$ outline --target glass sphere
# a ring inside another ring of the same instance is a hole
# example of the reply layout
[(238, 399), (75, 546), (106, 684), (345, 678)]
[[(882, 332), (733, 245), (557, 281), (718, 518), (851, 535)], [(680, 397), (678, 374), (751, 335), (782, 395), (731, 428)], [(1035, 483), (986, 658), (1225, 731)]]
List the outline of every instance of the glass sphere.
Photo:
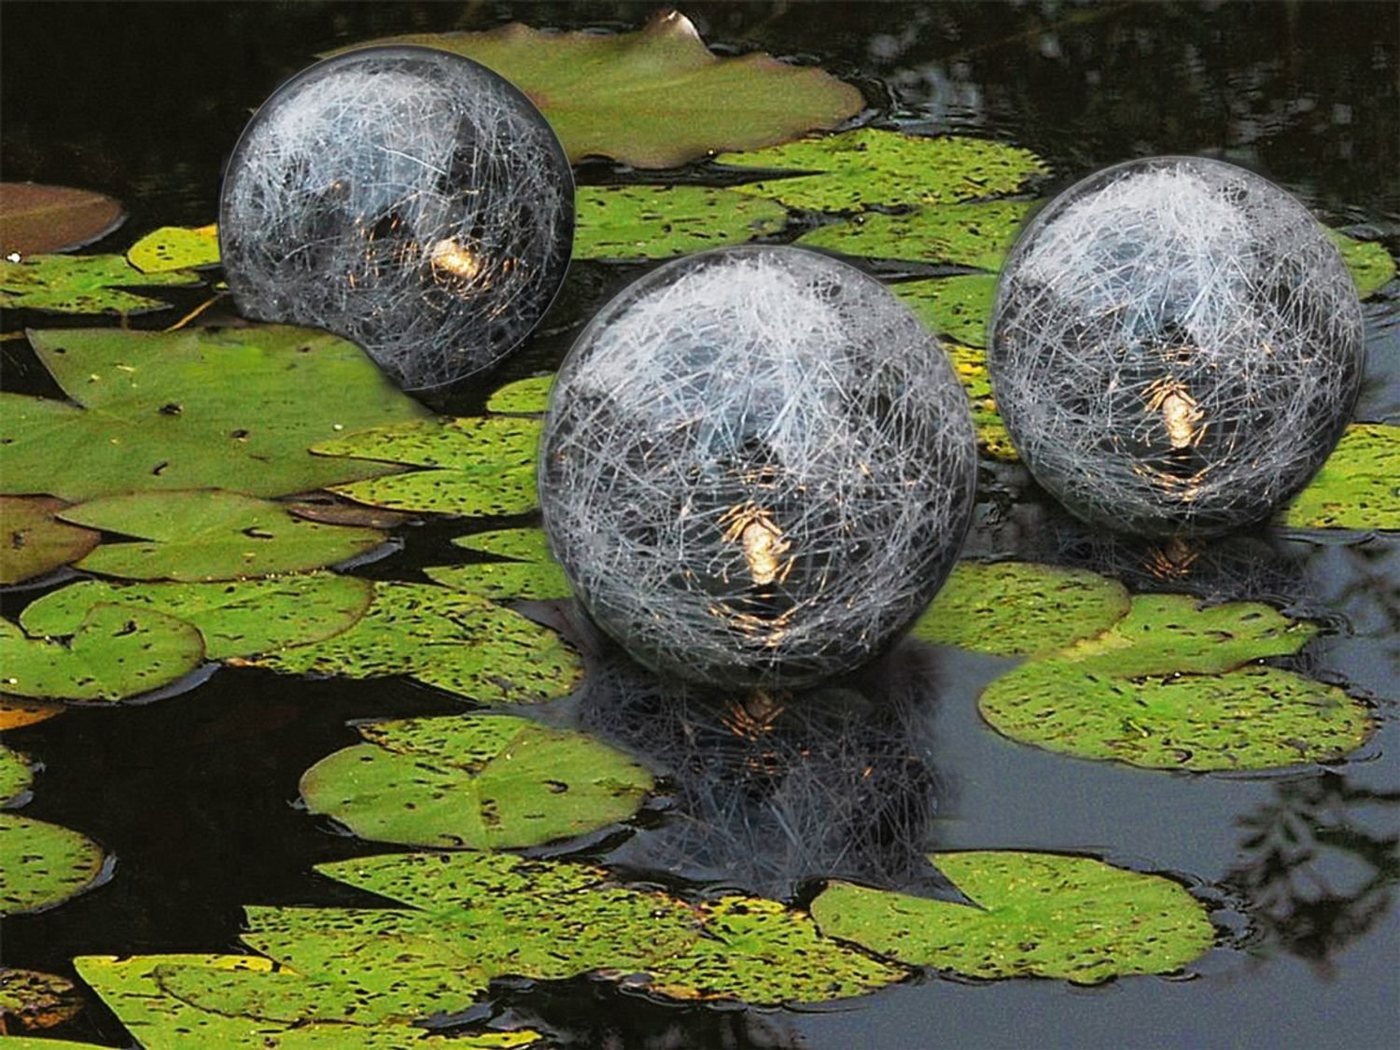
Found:
[(437, 386), (491, 366), (529, 334), (551, 303), (566, 273), (573, 237), (573, 182), (568, 160), (549, 125), (526, 97), (497, 74), (465, 58), (427, 47), (391, 46), (351, 51), (318, 63), (288, 81), (259, 109), (235, 147), (223, 185), (219, 231), (223, 264), (237, 307), (249, 318), (319, 326), (359, 343), (395, 381), (409, 390)]
[(1163, 157), (1130, 162), (1096, 173), (1057, 196), (1022, 232), (1003, 270), (989, 333), (989, 362), (995, 400), (1016, 447), (1035, 479), (1081, 519), (1110, 528), (1152, 536), (1217, 533), (1263, 519), (1297, 493), (1321, 465), (1341, 436), (1357, 396), (1364, 364), (1363, 319), (1355, 287), (1334, 244), (1302, 205), (1265, 179), (1230, 164), (1201, 158)]
[(914, 621), (942, 583), (959, 552), (974, 502), (976, 447), (967, 399), (939, 345), (892, 293), (854, 268), (817, 253), (786, 247), (742, 247), (704, 253), (667, 264), (630, 285), (598, 314), (571, 349), (553, 387), (541, 448), (540, 497), (550, 543), (588, 614), (639, 661), (665, 674), (726, 686), (800, 686), (843, 672), (879, 653)]

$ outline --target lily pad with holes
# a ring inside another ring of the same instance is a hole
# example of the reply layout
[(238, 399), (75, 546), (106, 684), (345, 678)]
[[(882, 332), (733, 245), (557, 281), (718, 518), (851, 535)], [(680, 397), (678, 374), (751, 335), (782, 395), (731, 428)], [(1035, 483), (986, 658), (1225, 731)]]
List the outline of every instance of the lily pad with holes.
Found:
[(42, 575), (86, 556), (98, 543), (101, 537), (97, 532), (57, 520), (53, 515), (68, 505), (64, 501), (43, 497), (0, 497), (0, 584), (12, 584)]
[(0, 807), (7, 806), (26, 795), (32, 782), (33, 770), (28, 760), (24, 755), (0, 744)]
[(187, 287), (203, 283), (198, 274), (180, 270), (148, 274), (135, 268), (121, 255), (78, 256), (34, 254), (17, 263), (0, 258), (0, 307), (70, 314), (138, 314), (169, 308), (169, 302), (126, 290), (130, 288)]
[(369, 610), (352, 628), (317, 643), (293, 647), (240, 662), (290, 674), (314, 674), (364, 678), (402, 674), (483, 703), (531, 703), (568, 694), (583, 674), (579, 658), (553, 632), (483, 598), (433, 585), (378, 582)]
[(916, 209), (902, 214), (868, 212), (858, 214), (845, 221), (821, 226), (799, 237), (797, 244), (861, 257), (959, 265), (995, 272), (1000, 269), (1017, 232), (1029, 212), (1030, 204), (1020, 201), (988, 201)]
[(168, 226), (159, 228), (139, 239), (127, 252), (126, 257), (129, 263), (142, 272), (149, 274), (191, 269), (217, 265), (220, 259), (217, 224), (194, 228)]
[(1097, 635), (1127, 614), (1131, 600), (1121, 583), (1090, 571), (1021, 562), (984, 563), (963, 561), (956, 566), (940, 593), (912, 629), (913, 635), (924, 640), (1002, 656), (1024, 655), (1059, 650), (1075, 641)]
[(19, 622), (30, 635), (71, 635), (94, 605), (109, 604), (154, 609), (196, 626), (204, 639), (207, 658), (217, 660), (256, 654), (322, 640), (349, 628), (366, 612), (374, 592), (370, 581), (325, 573), (211, 583), (173, 583), (129, 584), (92, 580), (75, 583), (53, 592), (25, 607)]
[(64, 391), (78, 404), (0, 392), (0, 491), (15, 494), (44, 492), (72, 501), (137, 491), (218, 488), (261, 496), (285, 495), (385, 473), (395, 468), (362, 460), (314, 456), (306, 450), (316, 442), (363, 427), (423, 418), (427, 411), (395, 388), (355, 344), (316, 330), (264, 324), (238, 329), (189, 329), (167, 334), (104, 328), (29, 333), (32, 346)]
[(120, 202), (106, 195), (87, 190), (23, 182), (0, 182), (0, 256), (67, 251), (91, 243), (116, 229), (126, 216)]
[(546, 411), (550, 393), (555, 377), (552, 373), (514, 381), (499, 388), (491, 394), (486, 403), (487, 410), (494, 413), (521, 415), (539, 415)]
[(578, 217), (573, 252), (575, 258), (617, 260), (662, 258), (744, 242), (783, 230), (789, 213), (781, 204), (730, 189), (691, 185), (634, 185), (579, 188), (576, 204)]
[(100, 846), (73, 829), (7, 812), (0, 812), (0, 916), (28, 913), (52, 907), (90, 887), (104, 872), (104, 856)]
[(838, 882), (831, 883), (812, 903), (811, 913), (824, 934), (861, 945), (911, 965), (934, 967), (984, 979), (1038, 976), (1091, 984), (1130, 974), (1168, 973), (1179, 970), (1212, 948), (1215, 932), (1203, 906), (1179, 884), (1167, 878), (1125, 870), (1091, 858), (1010, 851), (968, 851), (931, 854), (930, 858), (976, 906), (922, 898)]
[(62, 511), (63, 519), (83, 526), (137, 538), (140, 542), (113, 542), (102, 545), (77, 564), (86, 571), (139, 580), (171, 580), (185, 582), (234, 579), (306, 571), (349, 559), (379, 547), (387, 537), (378, 530), (316, 523), (293, 515), (277, 502), (216, 490), (194, 490), (183, 492), (139, 493), (96, 499)]
[(1337, 246), (1357, 286), (1358, 294), (1363, 299), (1372, 295), (1394, 279), (1397, 271), (1396, 262), (1383, 245), (1377, 242), (1363, 242), (1335, 230), (1329, 229), (1328, 234)]
[(7, 620), (0, 620), (0, 688), (8, 694), (23, 697), (83, 701), (114, 701), (147, 693), (179, 680), (204, 662), (204, 643), (196, 627), (159, 612), (112, 605), (94, 606), (67, 641), (28, 637), (19, 627)]
[(860, 91), (819, 69), (792, 66), (761, 53), (722, 58), (710, 52), (687, 17), (673, 11), (663, 11), (639, 31), (616, 34), (541, 31), (516, 23), (483, 33), (413, 34), (368, 41), (356, 46), (398, 43), (436, 47), (472, 58), (499, 73), (526, 93), (547, 117), (572, 161), (599, 154), (641, 168), (673, 168), (717, 150), (743, 150), (780, 142), (811, 129), (831, 128), (857, 113), (864, 106)]
[(777, 200), (793, 208), (826, 212), (853, 212), (873, 207), (936, 206), (1021, 192), (1031, 178), (1049, 171), (1044, 162), (1030, 151), (996, 141), (958, 136), (927, 137), (869, 127), (738, 154), (724, 154), (716, 158), (719, 163), (738, 167), (810, 173), (793, 177), (768, 178), (741, 186), (739, 190)]
[(511, 560), (431, 567), (422, 570), (430, 578), (446, 586), (496, 599), (521, 599), (544, 600), (564, 598), (571, 594), (571, 588), (561, 566), (551, 557), (545, 533), (540, 529), (504, 529), (472, 534), (454, 539), (453, 544), (469, 549), (494, 554)]
[(1400, 426), (1362, 423), (1348, 426), (1337, 447), (1311, 482), (1295, 499), (1283, 514), (1284, 524), (1297, 528), (1319, 528), (1400, 530)]
[(936, 334), (965, 346), (981, 348), (986, 347), (986, 331), (995, 298), (997, 277), (990, 274), (971, 274), (930, 280), (918, 280), (891, 285), (891, 290)]
[[(0, 1032), (10, 1033), (48, 1029), (70, 1021), (83, 1011), (82, 995), (72, 982), (58, 975), (31, 970), (0, 967)], [(3, 1046), (11, 1050), (11, 1040), (7, 1038)]]
[(584, 734), (552, 729), (513, 716), (468, 715), (403, 720), (362, 726), (361, 733), (371, 742), (341, 750), (314, 765), (302, 776), (301, 791), (311, 812), (332, 816), (362, 838), (415, 846), (490, 849), (530, 846), (591, 831), (631, 816), (652, 786), (651, 776), (628, 757)]

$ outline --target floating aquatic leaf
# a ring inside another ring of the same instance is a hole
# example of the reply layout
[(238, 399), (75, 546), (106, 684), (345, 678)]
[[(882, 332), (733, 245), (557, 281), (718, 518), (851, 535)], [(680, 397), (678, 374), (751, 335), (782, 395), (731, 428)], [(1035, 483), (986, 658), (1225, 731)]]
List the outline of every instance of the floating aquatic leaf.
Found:
[(307, 447), (345, 430), (424, 417), (426, 410), (395, 389), (356, 345), (320, 331), (284, 326), (257, 326), (239, 329), (187, 329), (168, 334), (104, 328), (29, 333), (32, 345), (61, 388), (80, 405), (0, 392), (0, 491), (17, 494), (46, 492), (74, 502), (114, 493), (211, 487), (263, 496), (284, 495), (383, 473), (391, 468), (359, 460), (312, 456)]
[(1212, 947), (1215, 933), (1202, 905), (1178, 884), (1166, 878), (1124, 870), (1090, 858), (1009, 851), (970, 851), (932, 854), (931, 859), (976, 906), (915, 897), (838, 882), (831, 883), (812, 903), (812, 915), (825, 934), (859, 944), (911, 965), (930, 966), (987, 979), (1030, 976), (1053, 977), (1086, 985), (1129, 974), (1164, 973), (1180, 969)]
[(159, 228), (141, 238), (128, 251), (126, 257), (129, 263), (143, 273), (160, 273), (217, 265), (220, 260), (217, 225), (211, 224), (202, 227), (194, 228), (168, 226)]
[(0, 916), (39, 911), (53, 906), (89, 888), (102, 875), (104, 859), (101, 847), (80, 833), (69, 828), (0, 811)]
[(1347, 428), (1335, 450), (1312, 481), (1284, 512), (1284, 524), (1297, 528), (1335, 528), (1365, 530), (1375, 529), (1400, 530), (1400, 426), (1381, 424), (1353, 424)]
[(547, 410), (549, 393), (555, 378), (553, 373), (514, 381), (501, 387), (491, 394), (486, 403), (487, 410), (494, 413), (525, 415), (539, 415)]
[[(42, 1030), (68, 1022), (82, 1012), (83, 1005), (80, 993), (72, 982), (57, 975), (38, 971), (0, 967), (0, 1033)], [(12, 1050), (15, 1040), (7, 1038), (3, 1044), (7, 1050)], [(63, 1045), (45, 1042), (44, 1047)]]
[(512, 716), (467, 715), (403, 720), (361, 726), (361, 732), (372, 743), (345, 748), (320, 761), (304, 774), (300, 788), (311, 812), (332, 816), (362, 838), (415, 846), (486, 849), (530, 846), (591, 831), (631, 816), (653, 784), (649, 774), (626, 756), (584, 734), (552, 729)]
[(154, 609), (196, 626), (204, 638), (207, 658), (215, 660), (251, 655), (322, 640), (351, 627), (368, 609), (374, 590), (370, 581), (325, 573), (212, 583), (126, 584), (96, 580), (82, 581), (54, 591), (24, 608), (19, 622), (30, 635), (64, 636), (73, 633), (93, 606), (107, 603)]
[(125, 217), (122, 205), (113, 198), (92, 191), (30, 183), (0, 182), (0, 257), (15, 254), (25, 256), (35, 253), (58, 252), (80, 247), (99, 239), (117, 228)]
[(481, 597), (432, 585), (376, 582), (375, 595), (366, 614), (350, 629), (317, 643), (290, 648), (242, 662), (290, 674), (319, 674), (363, 678), (403, 674), (481, 702), (534, 702), (568, 694), (583, 673), (577, 656), (552, 632)]
[(856, 211), (872, 207), (935, 206), (1019, 192), (1031, 178), (1049, 171), (1044, 162), (1030, 151), (995, 141), (958, 136), (928, 137), (866, 127), (828, 136), (812, 138), (760, 150), (718, 156), (719, 163), (738, 167), (812, 173), (793, 177), (767, 179), (738, 187), (745, 192), (772, 198), (794, 208), (828, 212)]
[(327, 524), (359, 526), (385, 530), (392, 530), (412, 520), (412, 515), (363, 505), (328, 492), (316, 492), (283, 503), (286, 509), (298, 517)]
[(512, 560), (424, 568), (424, 573), (430, 578), (446, 586), (496, 599), (522, 599), (545, 600), (563, 598), (571, 595), (571, 589), (562, 569), (550, 554), (545, 533), (539, 529), (505, 529), (473, 534), (453, 540), (454, 545), (498, 555)]
[(723, 59), (710, 53), (685, 15), (668, 10), (655, 16), (641, 31), (609, 35), (587, 32), (551, 33), (514, 23), (485, 33), (415, 34), (368, 41), (358, 46), (398, 43), (437, 47), (472, 58), (499, 73), (531, 97), (558, 134), (571, 160), (599, 154), (640, 168), (675, 167), (718, 149), (742, 150), (784, 141), (809, 129), (831, 128), (858, 112), (864, 103), (859, 91), (818, 69), (794, 67), (760, 52)]
[(387, 537), (377, 530), (318, 524), (290, 514), (281, 504), (253, 497), (214, 489), (111, 496), (83, 503), (61, 513), (65, 521), (137, 538), (143, 542), (108, 542), (78, 563), (86, 571), (140, 580), (211, 581), (305, 571), (351, 558), (377, 548)]
[(900, 214), (865, 212), (839, 223), (823, 225), (799, 237), (797, 244), (867, 258), (909, 260), (918, 262), (956, 264), (992, 271), (999, 269), (1031, 205), (1020, 201), (990, 201), (923, 208)]
[(891, 286), (891, 290), (933, 331), (940, 336), (966, 346), (981, 348), (986, 347), (986, 330), (995, 298), (997, 276), (989, 274), (970, 274), (936, 279), (902, 282)]
[(56, 520), (54, 514), (68, 505), (62, 501), (43, 497), (0, 497), (0, 584), (12, 584), (41, 575), (83, 557), (96, 546), (100, 538), (99, 533)]
[(692, 185), (580, 187), (577, 198), (578, 217), (573, 253), (575, 258), (618, 260), (663, 258), (747, 241), (783, 230), (789, 214), (781, 204), (730, 189)]
[(960, 561), (945, 585), (911, 632), (923, 640), (1006, 656), (1056, 651), (1077, 640), (1092, 637), (1114, 624), (1128, 612), (1130, 602), (1126, 589), (1116, 581), (1090, 571), (1020, 562), (984, 563)]
[(0, 687), (10, 694), (26, 697), (83, 701), (118, 700), (146, 693), (179, 680), (200, 665), (204, 658), (203, 642), (197, 628), (157, 611), (106, 605), (93, 607), (67, 642), (29, 637), (9, 620), (0, 620)]
[(182, 287), (200, 284), (202, 279), (196, 274), (183, 271), (149, 274), (137, 270), (121, 255), (76, 256), (36, 254), (15, 262), (0, 258), (0, 306), (72, 314), (95, 314), (106, 313), (135, 314), (168, 308), (170, 303), (124, 290), (128, 288)]
[(7, 747), (0, 745), (0, 806), (8, 806), (22, 796), (26, 795), (32, 781), (32, 769), (27, 757)]
[(1381, 243), (1359, 241), (1336, 230), (1328, 229), (1328, 233), (1337, 246), (1357, 286), (1359, 296), (1364, 299), (1372, 295), (1395, 278), (1397, 270), (1395, 260)]
[(68, 709), (60, 703), (29, 700), (8, 696), (0, 692), (0, 731), (17, 728), (39, 723), (64, 712)]

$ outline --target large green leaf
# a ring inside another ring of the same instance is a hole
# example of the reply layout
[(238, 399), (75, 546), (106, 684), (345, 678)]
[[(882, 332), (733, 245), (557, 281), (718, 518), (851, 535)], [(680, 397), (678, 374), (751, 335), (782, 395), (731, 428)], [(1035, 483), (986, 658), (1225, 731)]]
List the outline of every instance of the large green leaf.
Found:
[(422, 570), (428, 577), (446, 586), (496, 599), (522, 599), (545, 600), (569, 597), (571, 588), (561, 566), (551, 556), (545, 534), (542, 529), (505, 529), (472, 534), (452, 540), (455, 545), (500, 556), (511, 560), (431, 567)]
[(1362, 423), (1349, 426), (1335, 449), (1320, 471), (1284, 512), (1284, 524), (1296, 528), (1323, 528), (1400, 530), (1400, 426)]
[(195, 627), (159, 612), (112, 605), (94, 606), (67, 641), (27, 637), (17, 625), (0, 618), (0, 691), (23, 697), (82, 701), (117, 700), (146, 693), (174, 682), (198, 667), (204, 658), (203, 640)]
[(18, 263), (0, 258), (0, 306), (72, 314), (136, 314), (167, 308), (170, 303), (124, 290), (131, 287), (190, 286), (200, 284), (202, 279), (197, 274), (181, 271), (148, 274), (136, 269), (121, 255), (72, 256), (38, 254), (28, 256)]
[(32, 782), (33, 773), (29, 760), (21, 754), (0, 744), (0, 807), (7, 806), (26, 794)]
[(576, 196), (577, 222), (573, 252), (575, 258), (619, 260), (662, 258), (746, 241), (781, 231), (789, 214), (781, 204), (728, 189), (692, 185), (580, 187)]
[(494, 413), (526, 415), (540, 415), (546, 411), (550, 392), (555, 378), (554, 374), (545, 374), (507, 383), (492, 393), (486, 403), (487, 410)]
[(568, 694), (583, 674), (579, 658), (554, 633), (481, 597), (432, 585), (376, 582), (375, 596), (366, 614), (350, 629), (317, 643), (294, 647), (241, 662), (291, 674), (342, 675), (353, 679), (402, 674), (481, 702), (534, 702)]
[(932, 854), (930, 858), (976, 906), (922, 898), (838, 882), (831, 883), (812, 903), (812, 915), (825, 934), (859, 944), (912, 965), (937, 967), (984, 979), (1032, 976), (1051, 977), (1088, 985), (1124, 975), (1174, 972), (1204, 953), (1214, 943), (1214, 931), (1203, 906), (1172, 880), (1120, 869), (1094, 859), (1043, 853), (973, 851)]
[(207, 658), (218, 660), (261, 653), (322, 640), (351, 627), (368, 609), (374, 588), (368, 580), (325, 573), (214, 583), (175, 583), (129, 584), (93, 580), (78, 582), (53, 592), (30, 604), (21, 612), (20, 623), (30, 635), (71, 635), (93, 607), (105, 603), (154, 609), (196, 626), (204, 639)]
[(103, 874), (104, 858), (101, 847), (77, 831), (58, 825), (0, 811), (0, 916), (39, 911), (53, 906), (81, 892), (93, 884)]
[(1031, 177), (1047, 172), (1045, 163), (1030, 151), (995, 141), (957, 136), (925, 137), (869, 127), (738, 154), (725, 154), (716, 158), (720, 163), (739, 167), (813, 173), (744, 184), (739, 190), (780, 201), (790, 207), (823, 212), (857, 211), (872, 207), (935, 206), (1019, 192)]
[[(31, 1031), (55, 1027), (75, 1018), (83, 1009), (82, 997), (72, 982), (58, 975), (31, 970), (0, 967), (0, 1026), (0, 1032)], [(17, 1050), (14, 1039), (7, 1038), (3, 1044), (6, 1050)], [(39, 1049), (61, 1045), (44, 1042)]]
[(308, 446), (344, 431), (426, 416), (426, 410), (395, 389), (355, 344), (316, 330), (279, 326), (257, 326), (239, 329), (187, 329), (169, 334), (106, 329), (30, 332), (31, 343), (58, 383), (79, 405), (0, 392), (0, 491), (17, 494), (49, 493), (73, 501), (124, 492), (212, 487), (264, 496), (284, 495), (384, 473), (389, 467), (360, 461), (311, 455)]
[(360, 727), (370, 743), (344, 749), (315, 764), (302, 777), (301, 790), (311, 812), (333, 816), (362, 838), (408, 845), (484, 849), (530, 846), (591, 831), (631, 816), (653, 784), (649, 774), (626, 756), (584, 734), (552, 729), (511, 716), (469, 715), (401, 720)]
[(96, 546), (100, 538), (97, 532), (56, 520), (53, 514), (67, 506), (63, 501), (40, 497), (0, 497), (0, 584), (11, 584), (38, 576), (83, 557)]
[(912, 630), (913, 635), (928, 641), (1005, 656), (1049, 652), (1100, 633), (1128, 613), (1130, 596), (1120, 583), (1090, 571), (1019, 562), (985, 563), (962, 561), (956, 566), (943, 588)]
[(758, 52), (724, 59), (711, 54), (686, 16), (670, 10), (659, 14), (641, 31), (609, 35), (586, 32), (553, 33), (513, 24), (486, 33), (414, 34), (367, 41), (359, 47), (390, 43), (421, 44), (458, 53), (492, 68), (526, 93), (548, 118), (572, 161), (598, 154), (644, 169), (674, 167), (717, 150), (742, 150), (784, 141), (809, 129), (831, 128), (857, 113), (864, 103), (859, 91), (819, 69), (794, 67)]
[(921, 208), (904, 213), (862, 212), (843, 222), (822, 225), (798, 238), (797, 244), (862, 257), (960, 265), (991, 271), (999, 270), (1019, 228), (1031, 208), (1023, 201), (989, 201)]
[(902, 282), (891, 286), (891, 290), (936, 334), (965, 346), (981, 348), (986, 347), (986, 330), (995, 299), (997, 276), (989, 274), (971, 274), (937, 279)]
[(87, 190), (20, 182), (0, 182), (0, 256), (64, 251), (90, 243), (115, 230), (124, 218), (123, 205), (111, 197)]
[(77, 564), (79, 569), (138, 580), (211, 581), (305, 571), (349, 559), (380, 546), (386, 535), (375, 529), (319, 524), (294, 515), (279, 503), (214, 489), (180, 492), (135, 493), (98, 499), (62, 511), (64, 520), (91, 528), (138, 538), (141, 542), (105, 543)]
[(1395, 260), (1381, 243), (1360, 241), (1330, 228), (1327, 232), (1340, 251), (1344, 262), (1347, 266), (1357, 286), (1358, 294), (1363, 299), (1372, 295), (1395, 278), (1397, 270)]
[(197, 228), (175, 227), (162, 227), (144, 236), (128, 249), (126, 257), (130, 264), (145, 274), (158, 273), (216, 265), (220, 260), (217, 226), (212, 224)]

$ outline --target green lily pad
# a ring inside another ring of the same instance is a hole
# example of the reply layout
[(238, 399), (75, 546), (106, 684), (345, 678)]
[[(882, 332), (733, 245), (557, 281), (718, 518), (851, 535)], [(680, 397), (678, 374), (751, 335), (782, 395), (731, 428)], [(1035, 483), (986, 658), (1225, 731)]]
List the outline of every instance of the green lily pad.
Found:
[(1285, 511), (1284, 524), (1297, 528), (1332, 528), (1366, 530), (1377, 529), (1400, 530), (1400, 426), (1381, 424), (1353, 424), (1348, 426), (1336, 448), (1318, 473)]
[(0, 806), (8, 806), (18, 798), (26, 794), (32, 782), (33, 772), (29, 761), (24, 755), (0, 744)]
[(507, 599), (549, 600), (568, 597), (572, 592), (562, 568), (551, 556), (546, 537), (542, 529), (507, 529), (472, 534), (452, 540), (454, 544), (465, 548), (494, 554), (512, 560), (424, 568), (425, 575), (443, 585), (498, 600)]
[(80, 833), (69, 828), (0, 811), (0, 916), (40, 911), (56, 905), (90, 887), (103, 874), (104, 858), (102, 848)]
[(556, 377), (552, 373), (514, 381), (499, 388), (491, 394), (486, 403), (487, 410), (496, 413), (520, 415), (541, 415), (547, 410), (550, 391)]
[(1397, 271), (1396, 261), (1381, 243), (1359, 241), (1336, 230), (1328, 229), (1328, 234), (1339, 249), (1343, 259), (1356, 283), (1359, 297), (1365, 299), (1372, 295), (1395, 278)]
[(65, 502), (44, 497), (0, 497), (0, 566), (0, 584), (11, 584), (39, 576), (83, 557), (97, 545), (101, 536), (96, 532), (56, 520), (53, 514), (67, 506)]
[(192, 269), (217, 265), (220, 259), (217, 225), (211, 224), (202, 227), (194, 228), (168, 226), (159, 228), (141, 238), (127, 251), (126, 258), (131, 265), (146, 274)]
[(944, 341), (944, 348), (957, 376), (967, 392), (979, 446), (988, 456), (1003, 462), (1017, 462), (1019, 457), (993, 401), (985, 349)]
[(204, 638), (207, 658), (215, 660), (255, 654), (322, 640), (349, 628), (366, 612), (374, 592), (370, 581), (325, 573), (214, 583), (125, 584), (96, 580), (82, 581), (54, 591), (23, 609), (19, 622), (30, 635), (71, 635), (94, 606), (109, 603), (153, 609), (194, 625)]
[(738, 167), (814, 173), (744, 184), (739, 190), (777, 200), (789, 207), (822, 212), (858, 211), (872, 207), (935, 206), (1020, 192), (1031, 178), (1049, 171), (1044, 162), (1030, 151), (995, 141), (958, 136), (927, 137), (869, 127), (738, 154), (723, 154), (717, 162)]
[(140, 580), (166, 579), (184, 582), (223, 580), (304, 571), (343, 561), (374, 549), (384, 542), (387, 536), (378, 530), (319, 524), (291, 514), (279, 503), (213, 489), (181, 492), (137, 493), (94, 500), (63, 511), (64, 520), (96, 529), (139, 538), (142, 542), (105, 543), (77, 564), (86, 571)]
[(789, 214), (782, 205), (730, 189), (691, 185), (632, 185), (628, 186), (582, 187), (576, 192), (577, 224), (573, 252), (574, 258), (617, 260), (663, 258), (747, 241), (783, 230)]
[(115, 199), (93, 191), (31, 183), (0, 182), (0, 257), (15, 254), (25, 256), (35, 253), (59, 252), (79, 247), (97, 240), (116, 229), (125, 217), (122, 205)]
[(74, 502), (110, 494), (171, 489), (218, 488), (261, 496), (285, 495), (381, 474), (394, 468), (358, 460), (310, 455), (308, 446), (347, 430), (423, 417), (427, 411), (397, 390), (355, 344), (320, 331), (284, 326), (257, 326), (239, 329), (186, 329), (168, 334), (104, 328), (29, 333), (32, 346), (62, 388), (79, 405), (0, 392), (0, 491), (15, 494), (45, 492)]
[(507, 702), (532, 703), (568, 694), (583, 674), (578, 657), (554, 633), (484, 598), (433, 585), (379, 582), (367, 613), (350, 629), (319, 642), (235, 662), (291, 674), (314, 674), (364, 678), (402, 674), (483, 703)]
[[(82, 997), (73, 982), (54, 974), (24, 969), (0, 968), (0, 1032), (31, 1031), (46, 1029), (68, 1022), (83, 1011)], [(7, 1038), (3, 1044), (7, 1050), (12, 1050), (13, 1040)], [(47, 1047), (56, 1044), (44, 1043)]]
[(963, 561), (956, 566), (940, 592), (912, 629), (913, 636), (932, 642), (1003, 656), (1023, 655), (1058, 650), (1075, 641), (1097, 635), (1127, 614), (1130, 602), (1126, 589), (1118, 582), (1090, 571), (1019, 562), (983, 563)]
[(204, 645), (197, 628), (159, 612), (111, 605), (94, 606), (67, 642), (29, 637), (9, 620), (0, 621), (0, 691), (22, 697), (84, 701), (117, 700), (143, 694), (179, 680), (204, 662)]
[(35, 254), (16, 262), (0, 258), (0, 306), (19, 309), (24, 308), (56, 313), (83, 314), (116, 313), (126, 315), (142, 313), (168, 308), (170, 303), (124, 290), (130, 287), (186, 287), (200, 284), (202, 280), (197, 274), (181, 271), (147, 274), (136, 269), (121, 255), (76, 256)]
[(761, 53), (721, 58), (709, 52), (690, 21), (678, 12), (664, 10), (639, 31), (612, 35), (587, 32), (553, 33), (513, 24), (483, 33), (414, 34), (367, 41), (357, 47), (396, 43), (426, 45), (461, 54), (493, 69), (525, 92), (547, 117), (572, 161), (600, 154), (640, 168), (672, 168), (717, 150), (742, 150), (784, 141), (809, 129), (831, 128), (857, 113), (864, 105), (860, 91), (819, 69), (794, 67)]
[(1175, 972), (1212, 948), (1215, 933), (1203, 907), (1182, 886), (1166, 878), (1124, 870), (1091, 858), (1008, 851), (970, 851), (932, 854), (930, 858), (977, 907), (834, 882), (813, 901), (811, 912), (824, 934), (859, 944), (911, 965), (930, 966), (984, 979), (1041, 976), (1090, 985), (1124, 975)]
[(821, 1002), (858, 995), (904, 980), (909, 973), (822, 935), (809, 916), (763, 898), (724, 897), (700, 906), (706, 937), (696, 941), (686, 952), (666, 959), (649, 968), (649, 990), (680, 1000), (736, 1000), (755, 1005)]
[(1031, 205), (1022, 201), (991, 201), (923, 208), (899, 214), (863, 212), (843, 222), (820, 226), (798, 238), (797, 244), (860, 257), (961, 265), (991, 271), (999, 270)]
[(918, 280), (891, 285), (891, 290), (936, 334), (969, 347), (985, 348), (986, 344), (986, 330), (995, 299), (997, 276), (989, 274), (971, 274), (930, 280)]
[(318, 762), (302, 776), (301, 791), (310, 811), (334, 817), (362, 838), (415, 846), (484, 849), (530, 846), (582, 834), (632, 816), (653, 784), (649, 774), (626, 756), (584, 734), (553, 729), (508, 716), (470, 715), (402, 720), (363, 726), (360, 731), (371, 743), (343, 749)]

